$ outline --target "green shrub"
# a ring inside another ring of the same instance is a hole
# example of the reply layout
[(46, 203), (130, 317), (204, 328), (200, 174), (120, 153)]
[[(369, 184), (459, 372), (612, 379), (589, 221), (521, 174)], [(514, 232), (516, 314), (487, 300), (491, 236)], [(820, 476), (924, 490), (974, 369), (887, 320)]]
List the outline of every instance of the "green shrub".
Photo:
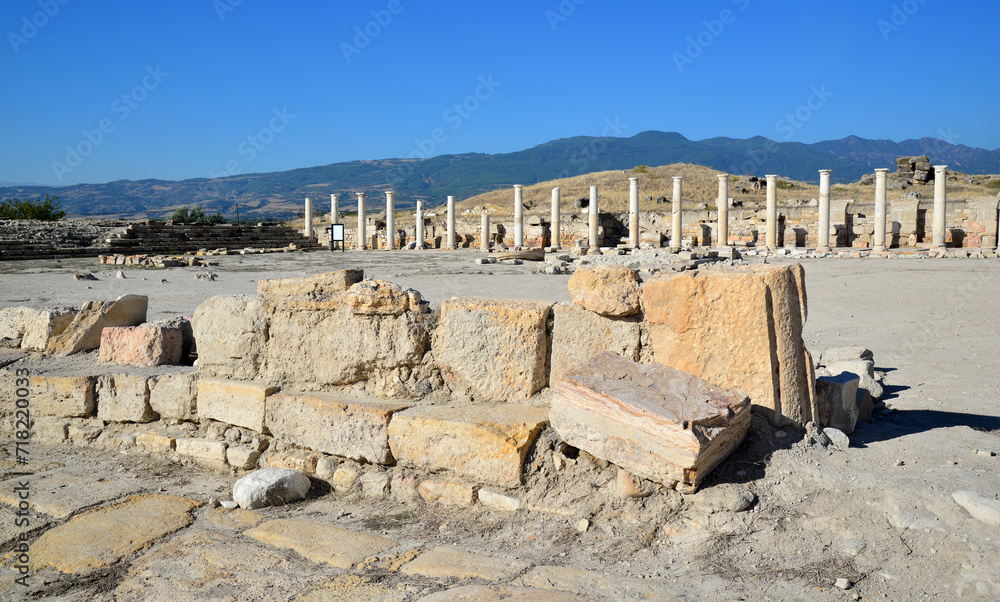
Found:
[(641, 165), (634, 167), (633, 171), (636, 173), (648, 173), (649, 169), (649, 166), (645, 165)]
[(790, 182), (781, 180), (777, 180), (776, 184), (776, 188), (785, 190), (794, 188), (794, 185)]
[(184, 224), (191, 223), (206, 223), (215, 224), (226, 223), (226, 219), (219, 213), (211, 216), (206, 215), (201, 206), (197, 206), (189, 211), (188, 207), (182, 207), (176, 210), (170, 219), (175, 223), (180, 223)]
[(12, 198), (0, 203), (0, 219), (31, 219), (49, 221), (55, 221), (64, 218), (66, 213), (60, 210), (60, 204), (57, 196), (48, 193), (46, 198), (24, 199)]
[(990, 189), (1000, 189), (1000, 179), (990, 180), (986, 185), (986, 187)]

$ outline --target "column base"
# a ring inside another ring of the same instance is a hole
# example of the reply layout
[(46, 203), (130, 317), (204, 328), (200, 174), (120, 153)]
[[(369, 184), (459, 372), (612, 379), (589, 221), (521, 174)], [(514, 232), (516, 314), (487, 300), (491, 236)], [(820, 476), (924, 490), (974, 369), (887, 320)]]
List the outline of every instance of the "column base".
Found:
[(883, 246), (877, 246), (872, 249), (871, 254), (876, 255), (883, 255), (887, 254), (887, 249)]
[(453, 245), (446, 245), (444, 248), (444, 250), (456, 250), (456, 247)]
[(828, 253), (832, 251), (833, 250), (829, 247), (817, 247), (814, 252), (823, 253)]

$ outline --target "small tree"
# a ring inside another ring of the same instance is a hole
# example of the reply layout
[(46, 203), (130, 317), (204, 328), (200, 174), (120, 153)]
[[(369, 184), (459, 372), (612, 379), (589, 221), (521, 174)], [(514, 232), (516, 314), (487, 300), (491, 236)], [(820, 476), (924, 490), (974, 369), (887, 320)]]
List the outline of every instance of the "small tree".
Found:
[(188, 223), (202, 223), (217, 224), (226, 223), (226, 219), (219, 213), (210, 216), (205, 214), (204, 210), (199, 205), (190, 210), (186, 207), (178, 208), (170, 218), (173, 222), (185, 224)]
[(0, 203), (0, 219), (31, 219), (47, 221), (55, 221), (64, 218), (66, 213), (60, 209), (59, 197), (49, 193), (44, 200), (40, 198), (32, 199), (24, 199), (12, 198)]

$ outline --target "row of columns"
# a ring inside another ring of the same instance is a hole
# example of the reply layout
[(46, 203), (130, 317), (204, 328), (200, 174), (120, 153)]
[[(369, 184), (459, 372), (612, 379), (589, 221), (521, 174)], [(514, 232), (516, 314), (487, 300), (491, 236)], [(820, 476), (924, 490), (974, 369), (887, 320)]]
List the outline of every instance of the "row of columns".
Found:
[[(875, 169), (875, 225), (873, 253), (884, 253), (888, 247), (886, 243), (888, 169)], [(935, 173), (932, 248), (944, 248), (946, 235), (946, 188), (947, 166), (934, 166)], [(817, 252), (830, 252), (830, 189), (832, 169), (819, 170), (820, 176), (818, 216)], [(770, 250), (777, 249), (777, 175), (766, 175), (766, 247)], [(682, 241), (683, 213), (682, 200), (683, 178), (676, 175), (673, 179), (672, 216), (670, 248), (680, 249)], [(728, 174), (718, 174), (718, 242), (720, 246), (728, 246)], [(629, 177), (629, 246), (636, 249), (639, 245), (639, 210), (638, 177)], [(597, 186), (591, 186), (588, 212), (589, 242), (590, 247), (599, 247), (599, 195)], [(561, 192), (559, 187), (554, 187), (551, 198), (551, 246), (558, 249), (561, 245)], [(524, 246), (523, 201), (523, 185), (514, 185), (514, 246)], [(396, 249), (394, 192), (387, 191), (386, 198), (387, 249)], [(455, 196), (447, 196), (447, 220), (446, 249), (456, 249)], [(357, 194), (358, 208), (358, 237), (360, 250), (366, 249), (366, 194), (361, 192)], [(422, 201), (417, 201), (416, 218), (416, 248), (425, 248)], [(312, 238), (312, 200), (305, 198), (305, 235)], [(484, 213), (481, 218), (481, 249), (488, 250), (489, 215)], [(331, 223), (339, 224), (339, 195), (331, 193)]]

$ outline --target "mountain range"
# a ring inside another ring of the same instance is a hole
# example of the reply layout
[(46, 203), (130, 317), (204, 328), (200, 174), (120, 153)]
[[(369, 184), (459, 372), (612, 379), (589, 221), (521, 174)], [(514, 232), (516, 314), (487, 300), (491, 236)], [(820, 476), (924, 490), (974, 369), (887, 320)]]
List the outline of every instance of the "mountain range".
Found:
[(934, 164), (947, 164), (951, 170), (972, 173), (1000, 173), (1000, 149), (990, 151), (930, 138), (902, 141), (870, 140), (852, 136), (838, 140), (813, 143), (778, 142), (762, 137), (739, 139), (719, 137), (694, 142), (675, 132), (646, 131), (627, 138), (581, 136), (554, 140), (522, 151), (495, 155), (475, 153), (444, 155), (426, 159), (360, 160), (279, 172), (246, 174), (214, 179), (116, 181), (100, 184), (81, 184), (62, 187), (27, 185), (0, 186), (0, 199), (45, 197), (48, 192), (59, 196), (64, 210), (71, 215), (109, 215), (133, 217), (163, 217), (178, 207), (199, 205), (207, 212), (219, 212), (231, 218), (237, 208), (248, 219), (284, 218), (301, 210), (303, 198), (312, 196), (318, 207), (327, 206), (331, 192), (340, 194), (342, 208), (354, 207), (356, 192), (365, 191), (376, 205), (384, 191), (396, 189), (398, 209), (412, 208), (418, 198), (437, 204), (450, 194), (460, 199), (515, 184), (526, 185), (598, 171), (629, 170), (638, 165), (655, 166), (681, 162), (706, 166), (733, 174), (778, 174), (784, 178), (810, 182), (818, 181), (818, 169), (833, 169), (833, 182), (852, 183), (879, 166), (894, 169), (899, 156), (928, 155)]

